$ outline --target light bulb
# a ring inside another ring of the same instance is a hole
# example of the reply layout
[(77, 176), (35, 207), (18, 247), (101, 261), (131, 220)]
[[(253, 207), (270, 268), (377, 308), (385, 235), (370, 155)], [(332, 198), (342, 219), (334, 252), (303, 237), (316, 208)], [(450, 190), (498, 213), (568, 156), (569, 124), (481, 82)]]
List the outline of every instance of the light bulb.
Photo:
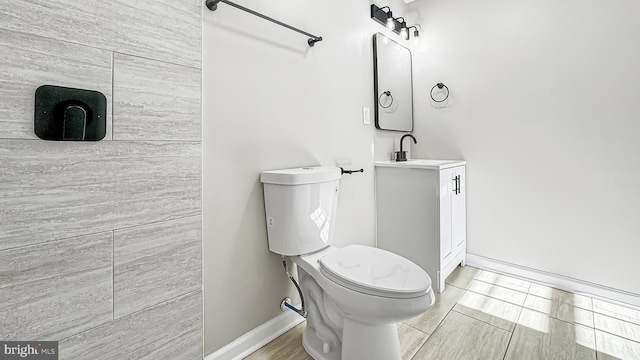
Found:
[(409, 37), (408, 34), (407, 28), (403, 26), (400, 30), (400, 35), (403, 39), (408, 40)]
[(391, 30), (395, 29), (395, 22), (393, 18), (394, 17), (388, 17), (387, 20), (387, 25), (386, 23), (387, 28), (391, 29)]
[(419, 33), (418, 30), (415, 30), (414, 33), (413, 38), (414, 36), (414, 41), (413, 39), (414, 45), (419, 45), (420, 41)]

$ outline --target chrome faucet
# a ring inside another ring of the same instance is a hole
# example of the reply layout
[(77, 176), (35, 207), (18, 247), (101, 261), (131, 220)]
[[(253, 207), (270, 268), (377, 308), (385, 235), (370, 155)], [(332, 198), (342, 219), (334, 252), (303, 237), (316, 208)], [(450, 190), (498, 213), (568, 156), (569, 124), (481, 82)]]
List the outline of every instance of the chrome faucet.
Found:
[(416, 139), (413, 135), (409, 134), (406, 134), (401, 137), (400, 144), (400, 150), (395, 152), (396, 156), (396, 160), (394, 161), (398, 162), (407, 161), (406, 155), (406, 151), (403, 151), (403, 141), (405, 137), (409, 137), (413, 139), (414, 143), (414, 144), (418, 144)]

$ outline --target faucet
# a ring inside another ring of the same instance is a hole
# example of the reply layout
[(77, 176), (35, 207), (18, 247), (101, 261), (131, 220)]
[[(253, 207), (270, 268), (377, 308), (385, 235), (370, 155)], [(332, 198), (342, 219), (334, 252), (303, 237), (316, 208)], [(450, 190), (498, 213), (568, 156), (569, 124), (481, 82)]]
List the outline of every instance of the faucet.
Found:
[(409, 137), (413, 139), (414, 143), (414, 144), (418, 144), (416, 139), (413, 135), (409, 134), (406, 134), (401, 137), (400, 144), (400, 151), (395, 151), (396, 156), (396, 160), (394, 161), (398, 162), (407, 161), (406, 155), (406, 151), (403, 151), (403, 141), (405, 137)]

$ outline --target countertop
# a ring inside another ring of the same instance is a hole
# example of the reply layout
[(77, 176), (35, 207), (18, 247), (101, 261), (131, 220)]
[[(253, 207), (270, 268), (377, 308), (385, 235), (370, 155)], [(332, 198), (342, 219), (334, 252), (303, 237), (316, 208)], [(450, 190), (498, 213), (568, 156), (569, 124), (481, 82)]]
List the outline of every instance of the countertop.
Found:
[(411, 159), (403, 162), (389, 161), (378, 161), (373, 164), (377, 167), (385, 167), (408, 168), (431, 169), (437, 170), (450, 168), (459, 166), (466, 165), (466, 161), (462, 160), (445, 160), (423, 159)]

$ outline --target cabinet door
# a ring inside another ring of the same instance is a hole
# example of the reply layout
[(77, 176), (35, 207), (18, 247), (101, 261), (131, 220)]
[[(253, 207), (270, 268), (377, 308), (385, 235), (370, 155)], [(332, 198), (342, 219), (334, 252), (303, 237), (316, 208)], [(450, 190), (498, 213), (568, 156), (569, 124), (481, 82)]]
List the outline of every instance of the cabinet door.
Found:
[(440, 261), (440, 269), (444, 266), (453, 258), (454, 252), (454, 247), (452, 241), (452, 219), (451, 215), (452, 207), (452, 200), (454, 181), (454, 177), (452, 169), (445, 169), (440, 171), (439, 180), (439, 219), (440, 241), (439, 245)]
[(451, 196), (451, 230), (453, 253), (457, 255), (466, 248), (466, 191), (465, 170), (465, 166), (461, 166), (452, 169), (454, 181), (455, 181), (454, 190)]

